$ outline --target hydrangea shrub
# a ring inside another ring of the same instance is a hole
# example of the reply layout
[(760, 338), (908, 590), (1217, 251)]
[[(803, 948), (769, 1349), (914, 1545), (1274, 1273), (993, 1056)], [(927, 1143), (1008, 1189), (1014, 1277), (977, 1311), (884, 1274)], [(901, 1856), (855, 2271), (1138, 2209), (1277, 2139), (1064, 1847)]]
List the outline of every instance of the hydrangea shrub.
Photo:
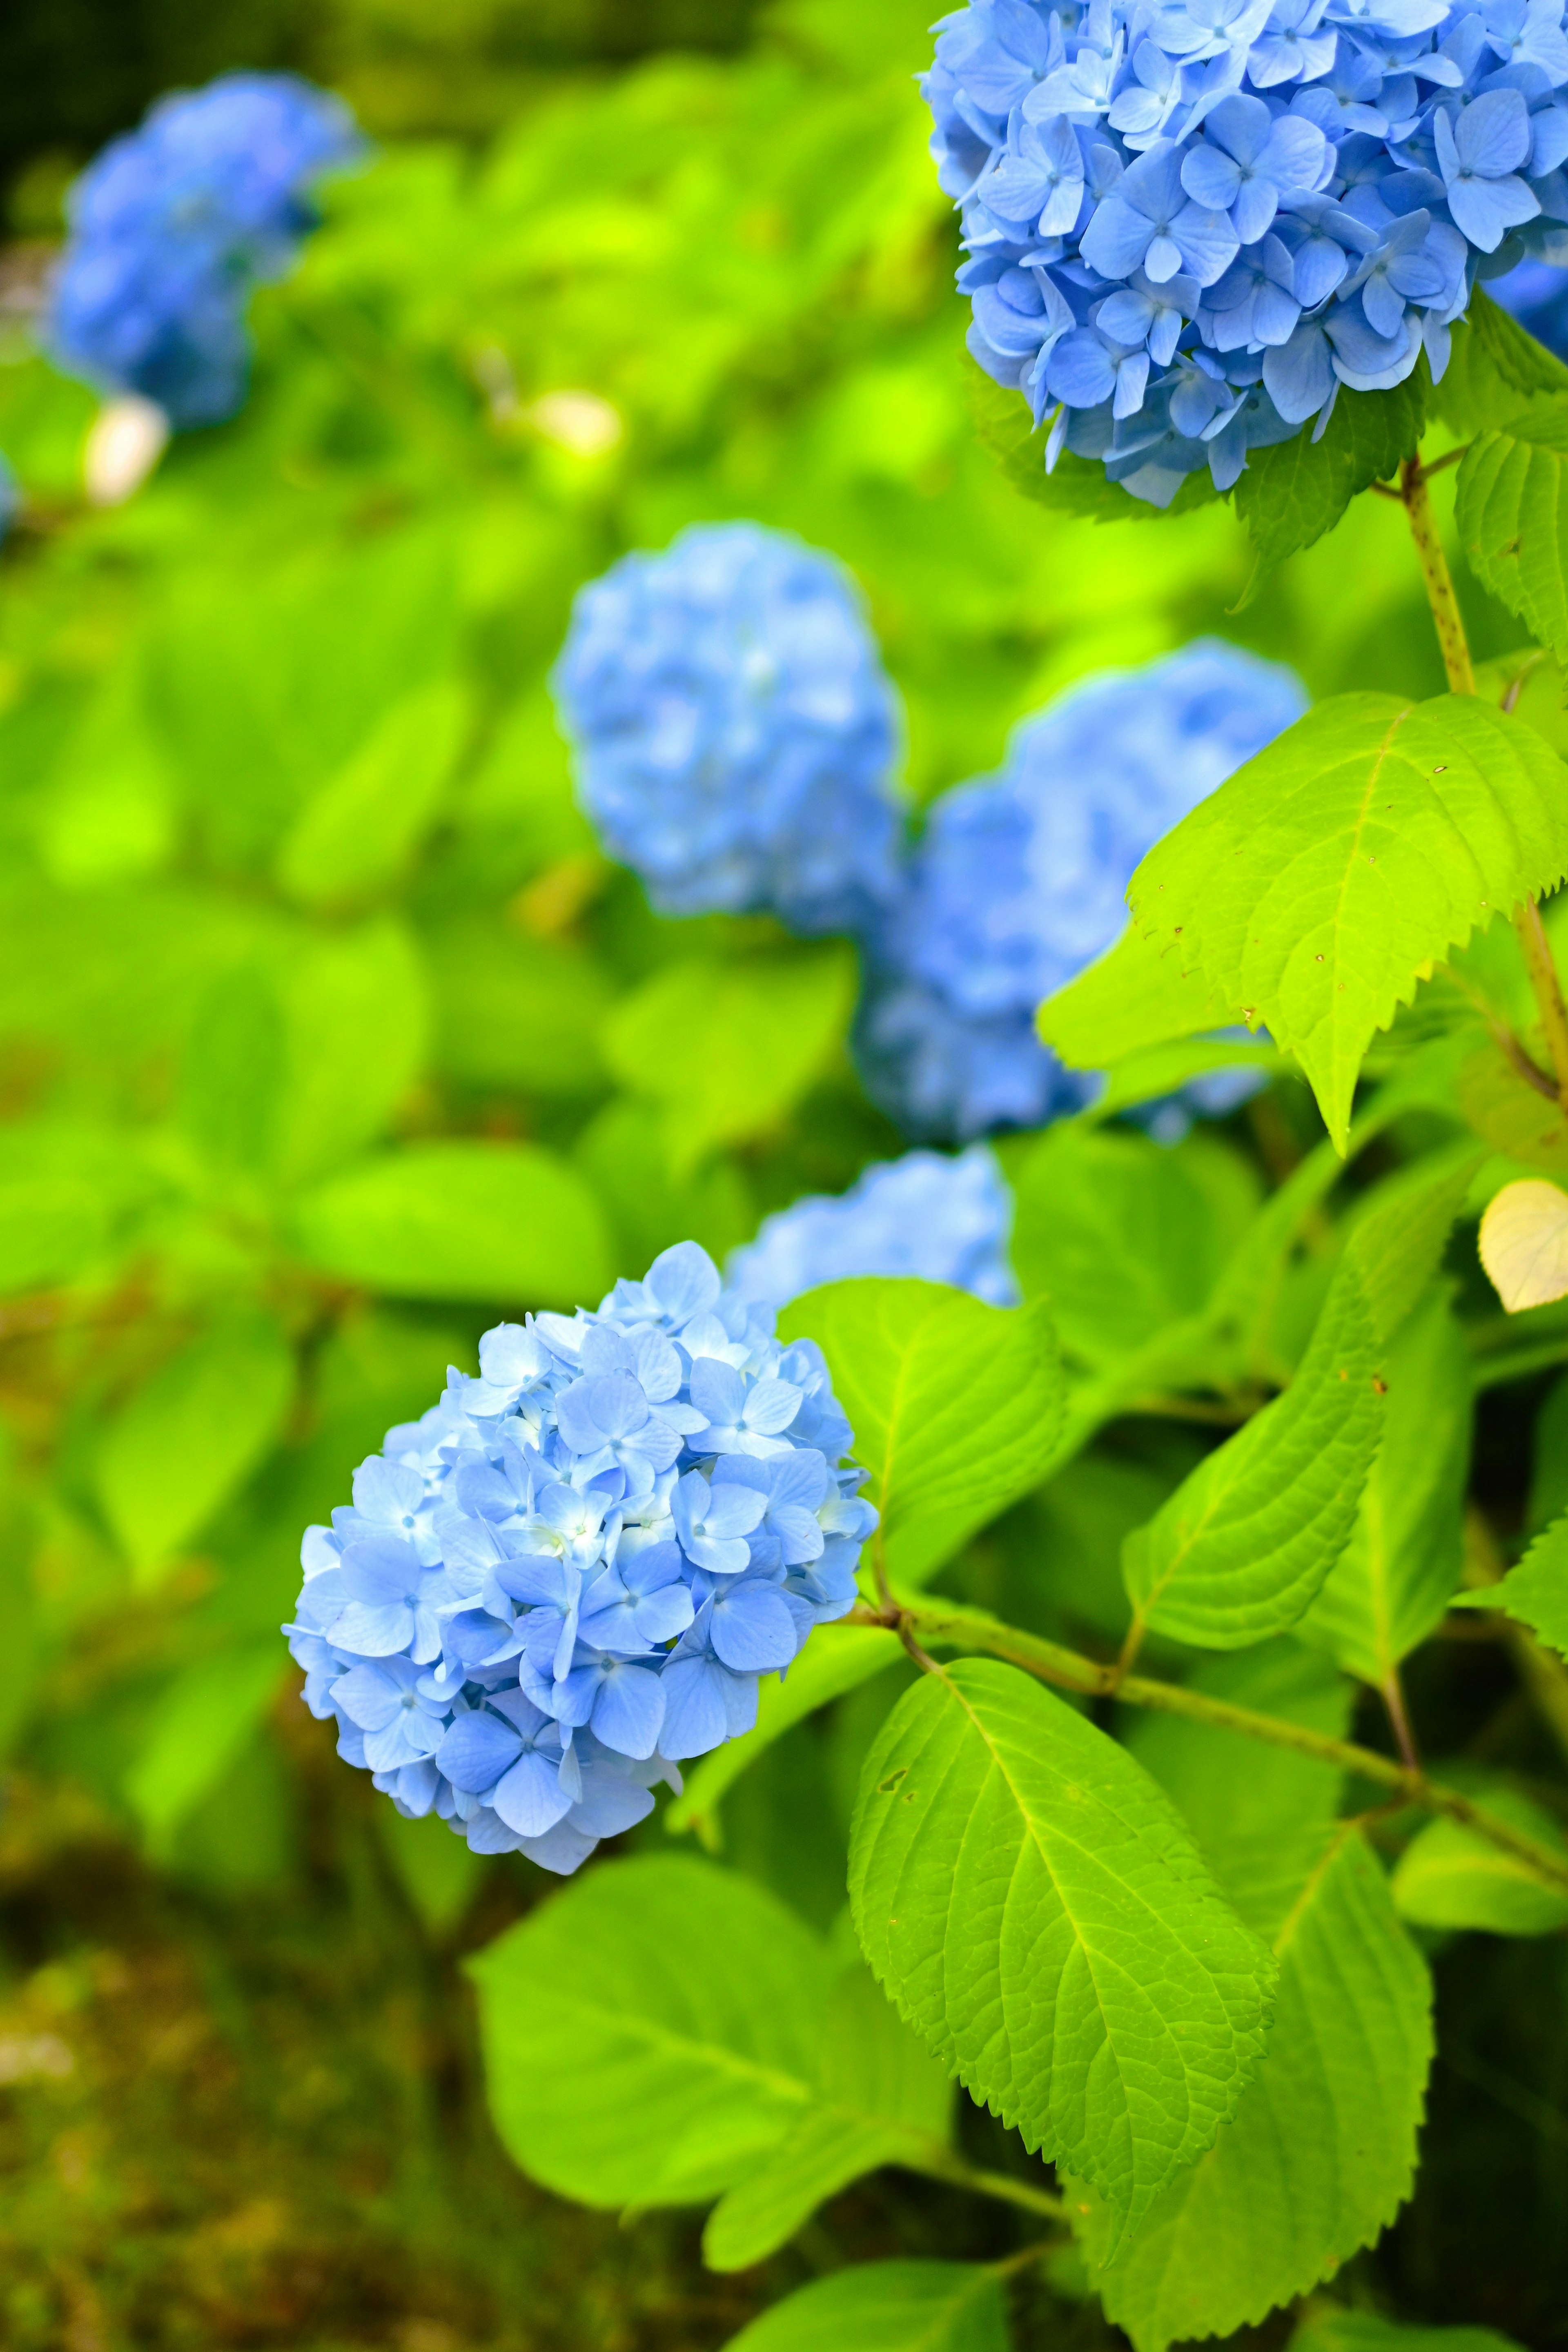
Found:
[(110, 391), (133, 393), (157, 404), (177, 428), (210, 425), (231, 416), (243, 401), (251, 359), (245, 309), (256, 283), (283, 275), (316, 217), (310, 191), (321, 175), (353, 160), (361, 146), (352, 118), (340, 101), (291, 75), (238, 72), (159, 101), (138, 130), (111, 142), (73, 185), (68, 200), (69, 236), (53, 289), (48, 333), (64, 366)]
[(860, 1547), (875, 1522), (820, 1351), (807, 1339), (782, 1348), (765, 1306), (725, 1288), (705, 1252), (689, 1243), (664, 1252), (641, 1282), (622, 1279), (595, 1313), (541, 1314), (485, 1335), (478, 1379), (452, 1371), (445, 1394), (418, 1423), (395, 1428), (353, 1478), (353, 1501), (304, 1537), (304, 1583), (289, 1636), (312, 1713), (339, 1723), (339, 1751), (412, 1818), (436, 1813), (480, 1854), (517, 1851), (549, 1870), (570, 1874), (605, 1837), (627, 1829), (652, 1810), (651, 1785), (753, 1725), (761, 1675), (787, 1671), (815, 1627), (852, 1607)]

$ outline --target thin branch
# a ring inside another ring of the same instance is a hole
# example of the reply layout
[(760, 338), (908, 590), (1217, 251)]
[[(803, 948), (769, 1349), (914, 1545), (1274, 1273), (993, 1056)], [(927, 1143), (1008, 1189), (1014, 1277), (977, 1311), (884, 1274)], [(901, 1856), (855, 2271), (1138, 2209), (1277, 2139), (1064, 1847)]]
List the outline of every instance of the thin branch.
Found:
[(1443, 470), (1460, 462), (1468, 454), (1471, 445), (1467, 443), (1449, 451), (1431, 462), (1420, 464), (1419, 472), (1423, 485)]
[(1401, 1679), (1396, 1666), (1392, 1669), (1380, 1688), (1402, 1759), (1411, 1770), (1420, 1771), (1420, 1760), (1408, 1715)]
[(1403, 495), (1398, 488), (1379, 481), (1375, 481), (1369, 486), (1374, 493), (1404, 504)]
[(1054, 2220), (1066, 2218), (1067, 2206), (1059, 2197), (996, 2171), (973, 2166), (954, 2152), (932, 2143), (931, 2155), (893, 2159), (950, 2184), (995, 2198)]

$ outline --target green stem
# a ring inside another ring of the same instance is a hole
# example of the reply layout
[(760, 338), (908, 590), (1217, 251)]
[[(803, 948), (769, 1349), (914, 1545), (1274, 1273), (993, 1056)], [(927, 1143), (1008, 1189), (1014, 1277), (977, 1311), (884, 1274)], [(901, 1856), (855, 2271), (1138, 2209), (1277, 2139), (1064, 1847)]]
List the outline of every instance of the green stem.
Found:
[[(1442, 655), (1449, 690), (1456, 695), (1475, 695), (1476, 680), (1463, 621), (1426, 487), (1431, 471), (1412, 457), (1402, 467), (1399, 493), (1405, 504)], [(1515, 910), (1513, 919), (1550, 1052), (1559, 1105), (1568, 1112), (1568, 1007), (1535, 903), (1528, 898)]]
[(1308, 1756), (1389, 1789), (1405, 1801), (1459, 1821), (1521, 1862), (1554, 1892), (1568, 1893), (1568, 1860), (1420, 1769), (1373, 1750), (1179, 1685), (1129, 1674), (958, 1604), (926, 1605), (899, 1604), (898, 1622), (865, 1609), (855, 1612), (853, 1622), (884, 1623), (891, 1634), (905, 1625), (927, 1645), (996, 1655), (1058, 1686), (1155, 1711), (1174, 1714)]
[(1063, 2200), (1046, 2190), (1036, 2189), (1005, 2174), (969, 2165), (963, 2158), (944, 2148), (914, 2165), (913, 2158), (896, 2159), (951, 2185), (989, 2196), (1053, 2220), (1062, 2220), (1068, 2210)]

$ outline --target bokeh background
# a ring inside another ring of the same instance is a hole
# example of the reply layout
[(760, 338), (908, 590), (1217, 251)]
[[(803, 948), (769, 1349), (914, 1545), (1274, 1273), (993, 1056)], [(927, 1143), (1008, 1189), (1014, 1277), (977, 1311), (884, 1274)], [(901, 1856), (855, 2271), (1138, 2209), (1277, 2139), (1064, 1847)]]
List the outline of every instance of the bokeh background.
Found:
[[(1071, 678), (1214, 632), (1293, 663), (1312, 690), (1442, 688), (1399, 513), (1373, 499), (1254, 594), (1252, 555), (1228, 509), (1098, 527), (1028, 504), (1000, 474), (971, 424), (952, 223), (925, 155), (926, 8), (908, 0), (16, 0), (0, 28), (0, 444), (26, 494), (0, 561), (0, 2338), (16, 2350), (386, 2346), (399, 2352), (717, 2346), (782, 2287), (850, 2253), (990, 2251), (995, 2221), (971, 2200), (887, 2174), (852, 2191), (761, 2273), (706, 2274), (681, 2216), (619, 2224), (556, 2205), (510, 2172), (485, 2121), (462, 1960), (542, 1891), (538, 1874), (395, 1816), (305, 1713), (277, 1628), (292, 1607), (301, 1526), (326, 1514), (388, 1423), (417, 1412), (503, 1311), (589, 1297), (688, 1234), (721, 1256), (773, 1209), (902, 1148), (858, 1089), (844, 1043), (855, 985), (847, 948), (795, 943), (761, 920), (659, 921), (577, 814), (544, 681), (575, 589), (619, 554), (700, 519), (751, 515), (836, 551), (860, 579), (907, 715), (907, 780), (920, 800), (997, 762), (1009, 726)], [(180, 437), (133, 499), (101, 510), (83, 501), (82, 448), (99, 404), (40, 357), (34, 331), (71, 174), (156, 96), (236, 65), (294, 68), (343, 93), (375, 144), (367, 165), (332, 185), (298, 269), (257, 299), (255, 385), (234, 424)], [(1505, 1946), (1473, 1994), (1493, 2042), (1436, 2085), (1468, 2148), (1465, 2177), (1430, 2170), (1386, 2257), (1410, 2305), (1439, 2319), (1462, 2284), (1475, 2180), (1492, 2183), (1490, 2265), (1568, 2193), (1556, 1978)], [(842, 1903), (845, 1832), (858, 1759), (894, 1692), (890, 1675), (773, 1749), (726, 1810), (723, 1853), (826, 1925)], [(1091, 1457), (954, 1573), (1027, 1622), (1090, 1621), (1128, 1511), (1143, 1517), (1190, 1459), (1167, 1435), (1108, 1482)], [(1111, 2341), (1064, 2257), (1039, 2286), (1039, 2343)], [(1510, 644), (1510, 625), (1462, 583), (1479, 656)]]

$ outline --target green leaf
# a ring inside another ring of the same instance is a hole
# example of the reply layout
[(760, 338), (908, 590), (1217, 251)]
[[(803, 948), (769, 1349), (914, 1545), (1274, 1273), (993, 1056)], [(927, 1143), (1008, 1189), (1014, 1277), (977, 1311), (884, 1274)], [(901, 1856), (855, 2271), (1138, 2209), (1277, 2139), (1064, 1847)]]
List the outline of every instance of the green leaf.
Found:
[(65, 1120), (38, 1119), (0, 1128), (0, 1295), (69, 1281), (87, 1274), (115, 1251), (136, 1208), (156, 1189), (155, 1180), (137, 1160), (123, 1134)]
[(816, 2103), (757, 2169), (726, 2192), (709, 2217), (702, 2242), (704, 2262), (720, 2272), (748, 2267), (787, 2242), (822, 2202), (864, 2173), (891, 2163), (927, 2170), (944, 2150), (953, 2098), (952, 2080), (899, 2017), (864, 1968), (855, 1967), (839, 1979), (829, 1996)]
[(580, 1175), (542, 1147), (454, 1140), (409, 1147), (333, 1177), (300, 1199), (295, 1214), (299, 1239), (306, 1258), (328, 1275), (403, 1297), (448, 1298), (562, 1307), (599, 1299), (614, 1277), (602, 1212)]
[(1500, 1608), (1532, 1630), (1540, 1639), (1568, 1657), (1568, 1516), (1555, 1521), (1536, 1538), (1521, 1561), (1498, 1582), (1463, 1596), (1464, 1605), (1474, 1608)]
[(301, 946), (278, 980), (286, 1024), (285, 1070), (277, 1138), (278, 1172), (295, 1183), (324, 1174), (379, 1138), (423, 1073), (429, 1021), (426, 976), (416, 942), (401, 920), (389, 915)]
[(1348, 1223), (1345, 1263), (1353, 1269), (1366, 1298), (1379, 1341), (1390, 1342), (1429, 1289), (1441, 1264), (1451, 1226), (1467, 1202), (1474, 1178), (1486, 1155), (1466, 1140), (1425, 1155), (1374, 1183), (1359, 1197)]
[(285, 1053), (283, 1022), (278, 997), (268, 975), (255, 965), (242, 965), (219, 976), (198, 1005), (186, 1047), (180, 1097), (180, 1121), (217, 1169), (258, 1171), (267, 1168), (274, 1155)]
[(1415, 454), (1425, 422), (1431, 382), (1424, 362), (1405, 383), (1386, 392), (1359, 393), (1341, 387), (1332, 414), (1319, 440), (1310, 422), (1294, 437), (1270, 447), (1253, 449), (1233, 492), (1237, 512), (1246, 523), (1258, 552), (1258, 577), (1334, 527), (1352, 498), (1373, 482), (1392, 478), (1403, 459)]
[(442, 928), (429, 941), (438, 1062), (453, 1076), (473, 1086), (513, 1087), (569, 1097), (602, 1092), (607, 1080), (598, 1038), (613, 996), (612, 982), (598, 964), (580, 949), (560, 941), (533, 939), (515, 925), (468, 919)]
[(1123, 1554), (1123, 1575), (1139, 1622), (1201, 1647), (1238, 1648), (1290, 1627), (1310, 1606), (1348, 1539), (1381, 1433), (1383, 1413), (1376, 1381), (1379, 1351), (1370, 1312), (1354, 1268), (1346, 1267), (1331, 1290), (1306, 1354), (1289, 1389), (1201, 1462), (1147, 1526), (1128, 1538)]
[(98, 1492), (109, 1522), (141, 1580), (148, 1580), (201, 1530), (269, 1451), (289, 1406), (294, 1378), (293, 1355), (277, 1323), (263, 1314), (237, 1314), (180, 1350), (132, 1395), (106, 1430), (97, 1458)]
[(1472, 698), (1446, 696), (1415, 706), (1381, 694), (1349, 694), (1323, 702), (1249, 762), (1154, 846), (1135, 872), (1127, 896), (1145, 947), (1194, 972), (1226, 1005), (1226, 1018), (1260, 1024), (1303, 1065), (1334, 1142), (1343, 1150), (1360, 1065), (1372, 1038), (1414, 994), (1418, 978), (1500, 909), (1554, 886), (1568, 866), (1568, 800), (1562, 761), (1529, 728)]
[(1219, 499), (1207, 468), (1186, 477), (1168, 507), (1162, 508), (1138, 499), (1107, 476), (1103, 465), (1064, 451), (1052, 473), (1045, 472), (1046, 430), (1035, 427), (1027, 401), (1019, 391), (999, 385), (970, 358), (964, 362), (967, 392), (979, 434), (1012, 486), (1034, 502), (1060, 512), (1106, 521), (1151, 520), (1164, 514), (1184, 514)]
[(700, 2200), (726, 2189), (802, 2120), (814, 2100), (822, 2015), (830, 1979), (826, 1948), (797, 1917), (750, 1880), (693, 1858), (662, 1857), (603, 1864), (546, 1901), (467, 1964), (477, 1984), (490, 2109), (508, 2153), (534, 2180), (577, 2201), (600, 2208)]
[(1568, 519), (1568, 389), (1555, 397), (1538, 397), (1503, 426), (1478, 433), (1459, 467), (1455, 516), (1467, 561), (1479, 583), (1525, 623), (1535, 638), (1562, 659), (1568, 658), (1568, 573), (1564, 571), (1562, 534)]
[(275, 872), (281, 889), (303, 904), (314, 907), (364, 901), (396, 881), (434, 819), (469, 724), (468, 694), (458, 681), (448, 678), (417, 689), (392, 703), (363, 744), (302, 809), (279, 847)]
[(1219, 1070), (1248, 1070), (1261, 1084), (1285, 1074), (1289, 1066), (1285, 1058), (1268, 1045), (1229, 1040), (1180, 1037), (1131, 1054), (1107, 1072), (1104, 1088), (1079, 1117), (1086, 1123), (1099, 1123), (1126, 1109), (1177, 1092), (1194, 1079)]
[(1466, 317), (1453, 326), (1450, 361), (1436, 393), (1433, 405), (1459, 436), (1480, 434), (1525, 407), (1539, 395), (1568, 394), (1568, 368), (1478, 285), (1471, 293)]
[(715, 1145), (761, 1135), (776, 1126), (843, 1048), (858, 985), (853, 954), (837, 945), (787, 956), (760, 957), (737, 963), (680, 962), (658, 971), (614, 1009), (604, 1024), (602, 1045), (607, 1065), (626, 1087), (662, 1103), (672, 1171), (683, 1176)]
[[(1283, 1847), (1328, 1824), (1338, 1808), (1342, 1776), (1338, 1768), (1289, 1748), (1242, 1742), (1236, 1732), (1184, 1716), (1129, 1709), (1124, 1736), (1129, 1750), (1165, 1790), (1223, 1882), (1234, 1856), (1251, 1856), (1270, 1837)], [(1353, 1688), (1329, 1661), (1286, 1637), (1243, 1653), (1204, 1660), (1189, 1678), (1191, 1687), (1211, 1697), (1266, 1713), (1335, 1738), (1346, 1737)]]
[(724, 2352), (1008, 2352), (1009, 2339), (1000, 2276), (995, 2269), (977, 2264), (911, 2260), (874, 2263), (845, 2269), (808, 2283), (761, 2315), (729, 2341)]
[(1350, 1541), (1298, 1629), (1300, 1637), (1328, 1649), (1348, 1671), (1377, 1687), (1386, 1685), (1401, 1660), (1426, 1638), (1440, 1621), (1459, 1582), (1462, 1549), (1461, 1511), (1468, 1476), (1472, 1397), (1469, 1349), (1445, 1291), (1438, 1289), (1405, 1323), (1385, 1362), (1387, 1387), (1383, 1441), (1366, 1484)]
[(493, 1867), (488, 1858), (478, 1854), (434, 1812), (416, 1820), (401, 1815), (390, 1804), (374, 1807), (375, 1826), (392, 1869), (421, 1921), (433, 1936), (444, 1937), (458, 1926)]
[(1212, 2142), (1261, 2053), (1275, 1969), (1266, 1948), (1225, 1903), (1169, 1801), (1129, 1755), (1070, 1707), (1015, 1668), (985, 1660), (962, 1662), (905, 1692), (865, 1765), (852, 1833), (850, 1891), (857, 1929), (869, 1962), (905, 2015), (972, 2092), (1041, 2152), (1095, 2183), (1114, 2216), (1112, 2239), (1136, 2226), (1162, 2188)]
[(1225, 996), (1215, 992), (1190, 958), (1165, 954), (1133, 923), (1103, 955), (1040, 1005), (1036, 1019), (1039, 1035), (1071, 1068), (1111, 1071), (1154, 1048), (1234, 1023), (1235, 1014)]
[(1308, 2315), (1289, 2340), (1289, 2352), (1521, 2352), (1514, 2340), (1487, 2327), (1410, 2325), (1387, 2319), (1369, 2311), (1319, 2305)]
[(1307, 2290), (1389, 2223), (1411, 2187), (1432, 2046), (1429, 1981), (1424, 1961), (1399, 1928), (1382, 1869), (1352, 1823), (1336, 1825), (1308, 1876), (1284, 1866), (1276, 1839), (1262, 1874), (1234, 1888), (1251, 1919), (1270, 1937), (1279, 1967), (1278, 2006), (1265, 2056), (1210, 2149), (1166, 2189), (1130, 2245), (1116, 2253), (1112, 2218), (1089, 2199), (1080, 2231), (1107, 2315), (1126, 2330), (1138, 2352), (1161, 2352), (1175, 2339), (1232, 2333)]
[(881, 1516), (877, 1537), (889, 1574), (906, 1584), (928, 1578), (965, 1539), (1041, 1479), (1049, 1463), (1062, 1418), (1062, 1380), (1051, 1324), (1044, 1307), (1001, 1309), (945, 1286), (902, 1278), (864, 1278), (828, 1285), (792, 1302), (778, 1323), (786, 1342), (809, 1336), (824, 1349), (837, 1397), (854, 1431), (854, 1458), (873, 1474), (868, 1492)]
[[(1423, 1826), (1400, 1857), (1393, 1879), (1394, 1900), (1402, 1916), (1418, 1926), (1439, 1929), (1480, 1929), (1501, 1935), (1531, 1936), (1554, 1932), (1568, 1924), (1568, 1896), (1543, 1885), (1522, 1863), (1458, 1821), (1436, 1818)], [(1568, 1858), (1568, 1848), (1559, 1825), (1537, 1805), (1505, 1787), (1485, 1790), (1486, 1808), (1505, 1822)]]
[(1010, 1254), (1025, 1297), (1047, 1299), (1065, 1350), (1086, 1366), (1100, 1370), (1146, 1343), (1168, 1324), (1197, 1311), (1206, 1300), (1236, 1236), (1223, 1230), (1218, 1208), (1181, 1155), (1134, 1131), (1101, 1132), (1068, 1123), (1050, 1129), (1011, 1171), (1016, 1206)]
[(283, 1684), (289, 1664), (276, 1637), (264, 1643), (249, 1643), (192, 1664), (179, 1673), (155, 1701), (152, 1735), (125, 1774), (125, 1793), (154, 1854), (167, 1859), (177, 1830), (208, 1793), (216, 1788), (245, 1748)]
[(904, 1654), (897, 1637), (879, 1627), (837, 1624), (821, 1627), (784, 1678), (764, 1678), (759, 1691), (758, 1718), (752, 1729), (698, 1759), (686, 1774), (683, 1792), (664, 1810), (666, 1830), (676, 1834), (695, 1828), (707, 1843), (717, 1841), (718, 1808), (726, 1790), (761, 1755), (797, 1722), (897, 1663)]

